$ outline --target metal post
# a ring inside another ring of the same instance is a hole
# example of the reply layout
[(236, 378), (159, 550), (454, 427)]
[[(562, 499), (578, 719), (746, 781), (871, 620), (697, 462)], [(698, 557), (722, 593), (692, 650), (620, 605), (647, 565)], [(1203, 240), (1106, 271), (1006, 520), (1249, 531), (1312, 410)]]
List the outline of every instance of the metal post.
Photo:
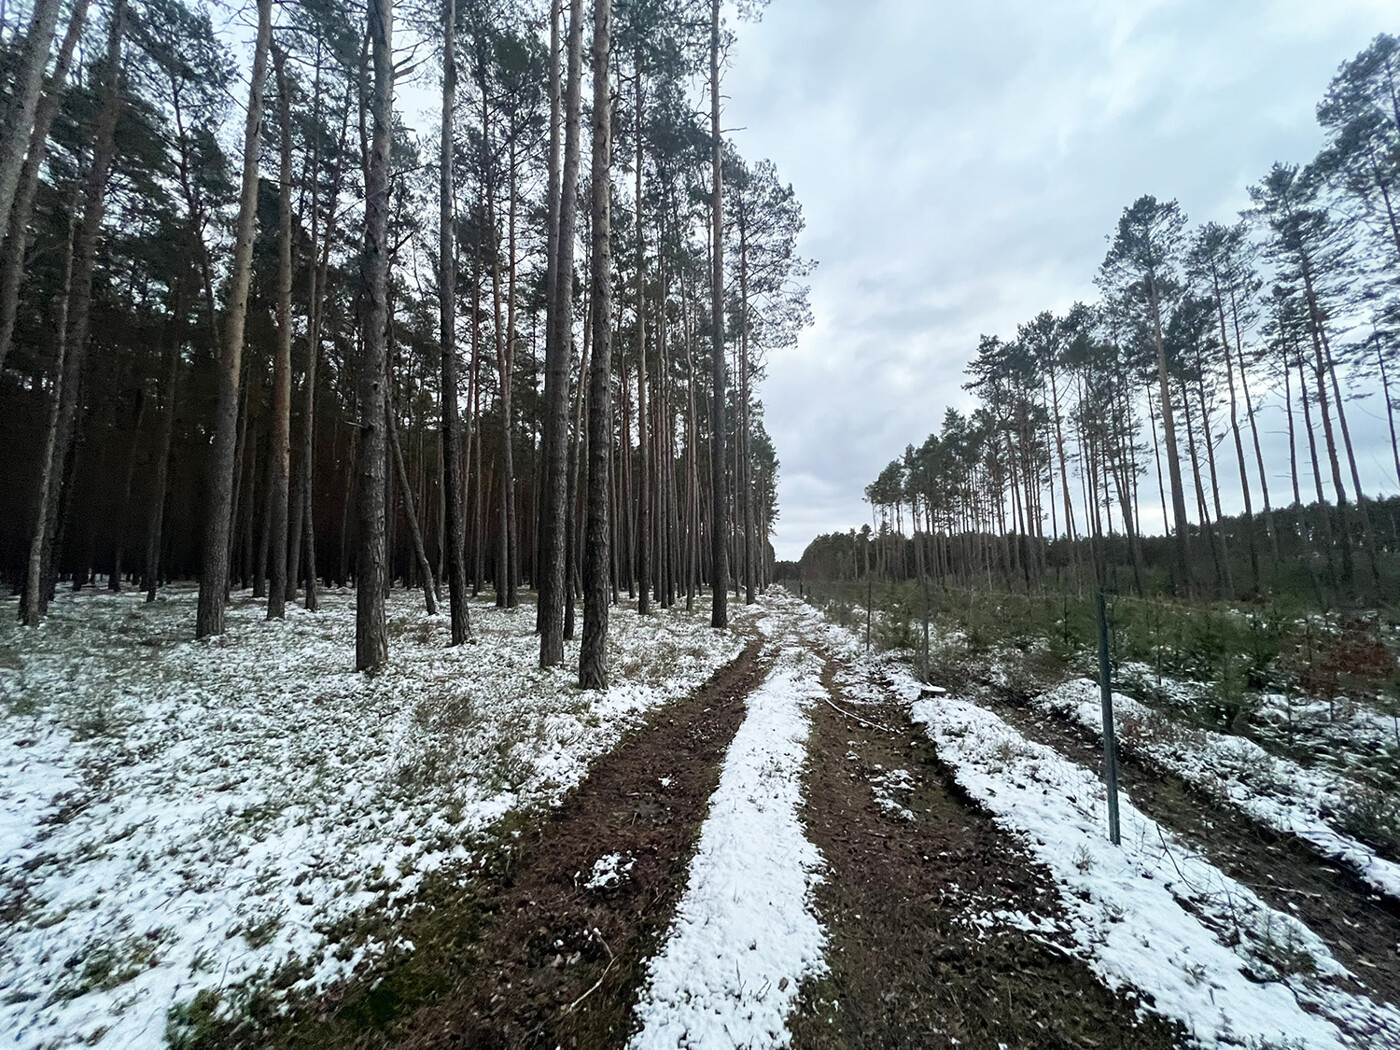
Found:
[(1096, 607), (1099, 642), (1099, 656), (1104, 752), (1103, 774), (1107, 790), (1109, 835), (1111, 843), (1118, 845), (1120, 841), (1117, 756), (1112, 703), (1110, 655), (1105, 595), (1101, 589), (1097, 594)]
[(930, 605), (929, 584), (927, 572), (926, 565), (923, 581), (923, 624), (922, 653), (923, 679), (925, 683), (929, 683), (930, 611)]
[(867, 562), (867, 617), (865, 637), (865, 649), (868, 654), (871, 646), (871, 629), (873, 602), (873, 581), (870, 575)]

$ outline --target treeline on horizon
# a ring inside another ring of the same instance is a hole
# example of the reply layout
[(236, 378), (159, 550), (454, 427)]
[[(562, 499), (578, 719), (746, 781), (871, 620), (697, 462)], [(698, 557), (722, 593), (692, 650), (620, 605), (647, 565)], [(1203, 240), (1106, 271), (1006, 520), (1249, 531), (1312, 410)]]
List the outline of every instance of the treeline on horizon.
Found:
[[(947, 408), (940, 430), (890, 463), (864, 491), (877, 517), (874, 558), (882, 571), (902, 578), (914, 574), (1034, 590), (1052, 584), (1193, 597), (1247, 598), (1284, 586), (1321, 601), (1386, 599), (1399, 586), (1394, 555), (1400, 540), (1396, 500), (1379, 501), (1363, 487), (1347, 411), (1353, 402), (1379, 394), (1387, 421), (1398, 486), (1400, 466), (1392, 385), (1400, 358), (1400, 40), (1384, 33), (1338, 71), (1316, 111), (1326, 144), (1307, 165), (1278, 163), (1249, 189), (1252, 207), (1233, 225), (1210, 221), (1190, 230), (1179, 204), (1144, 195), (1123, 211), (1096, 279), (1102, 298), (1058, 316), (1044, 311), (1006, 338), (984, 335), (966, 372), (978, 404), (969, 413)], [(808, 578), (844, 578), (863, 570), (855, 534), (820, 536), (805, 552), (799, 568)], [(1272, 490), (1258, 415), (1265, 394), (1282, 402), (1287, 426), (1291, 487)], [(1237, 472), (1243, 513), (1225, 514), (1221, 478), (1227, 464)], [(1166, 524), (1165, 537), (1143, 535), (1144, 499)], [(903, 535), (907, 524), (914, 543), (878, 542)]]
[[(729, 583), (751, 600), (771, 574), (777, 462), (757, 392), (766, 356), (809, 324), (800, 204), (769, 161), (745, 160), (720, 132), (721, 67), (729, 38), (718, 0), (516, 0), (318, 0), (250, 6), (257, 26), (214, 28), (208, 7), (185, 0), (33, 0), (0, 10), (0, 407), (0, 571), (21, 594), (20, 619), (37, 624), (61, 579), (112, 587), (200, 578), (197, 636), (221, 634), (229, 592), (249, 587), (277, 618), (297, 593), (314, 610), (318, 587), (358, 584), (357, 667), (374, 669), (388, 657), (382, 596), (393, 583), (421, 587), (430, 612), (445, 590), (455, 645), (470, 635), (468, 598), (489, 587), (505, 608), (536, 587), (542, 666), (558, 665), (583, 603), (583, 684), (605, 684), (606, 606), (626, 595), (644, 611), (710, 594), (712, 623), (724, 626)], [(411, 134), (394, 108), (395, 82), (407, 76), (440, 92), (441, 133)]]

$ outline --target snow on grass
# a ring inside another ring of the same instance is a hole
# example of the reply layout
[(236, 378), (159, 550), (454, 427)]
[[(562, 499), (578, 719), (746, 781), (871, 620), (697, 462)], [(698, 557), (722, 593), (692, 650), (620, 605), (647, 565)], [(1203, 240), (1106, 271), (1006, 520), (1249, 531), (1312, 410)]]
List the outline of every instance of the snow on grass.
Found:
[[(1300, 754), (1309, 762), (1325, 765), (1344, 778), (1383, 786), (1391, 782), (1400, 763), (1400, 708), (1394, 698), (1379, 694), (1338, 695), (1330, 699), (1278, 692), (1247, 695), (1249, 734), (1276, 751)], [(1126, 692), (1162, 713), (1188, 717), (1210, 701), (1211, 688), (1204, 684), (1171, 677), (1142, 662), (1129, 661), (1117, 666), (1115, 679)]]
[[(859, 641), (847, 630), (820, 622), (820, 613), (807, 611), (808, 633), (821, 638), (851, 664), (836, 676), (848, 700), (886, 695), (909, 705), (912, 717), (922, 724), (963, 787), (1015, 835), (1054, 877), (1066, 915), (1066, 929), (1077, 951), (1110, 986), (1146, 993), (1157, 1013), (1182, 1022), (1200, 1046), (1303, 1046), (1320, 1049), (1400, 1047), (1400, 1011), (1339, 989), (1337, 982), (1348, 973), (1310, 929), (1297, 919), (1269, 907), (1249, 889), (1219, 871), (1120, 795), (1121, 847), (1107, 842), (1105, 791), (1095, 775), (1043, 745), (1028, 740), (993, 713), (955, 697), (919, 700), (923, 685), (893, 660), (863, 657)], [(1015, 926), (1050, 935), (1024, 916), (1009, 914), (974, 916), (979, 925), (1002, 919)]]
[(477, 643), (449, 650), (447, 619), (426, 617), (414, 596), (400, 591), (389, 600), (390, 666), (373, 678), (353, 672), (354, 594), (330, 592), (317, 615), (289, 607), (286, 622), (265, 623), (261, 603), (235, 596), (225, 636), (191, 641), (196, 593), (178, 588), (150, 606), (138, 594), (61, 594), (43, 625), (30, 631), (13, 625), (13, 609), (0, 611), (0, 1032), (17, 1047), (155, 1045), (164, 1035), (169, 1009), (203, 991), (234, 1011), (254, 989), (315, 989), (353, 970), (376, 952), (425, 873), (463, 859), (492, 824), (519, 806), (554, 804), (585, 774), (588, 764), (656, 705), (688, 692), (738, 652), (736, 636), (709, 631), (707, 615), (613, 613), (614, 688), (596, 696), (575, 689), (576, 645), (558, 670), (538, 670), (533, 606), (504, 612), (480, 603), (471, 608)]
[[(1167, 770), (1241, 809), (1255, 820), (1282, 833), (1299, 836), (1321, 853), (1353, 868), (1375, 889), (1400, 899), (1400, 865), (1377, 856), (1370, 848), (1331, 825), (1327, 815), (1342, 811), (1349, 786), (1345, 778), (1325, 768), (1304, 766), (1273, 754), (1250, 739), (1204, 730), (1184, 729), (1131, 697), (1114, 693), (1114, 722), (1121, 739)], [(1102, 719), (1099, 684), (1079, 678), (1063, 684), (1037, 697), (1034, 702), (1043, 709), (1064, 714), (1101, 735)]]
[[(669, 1048), (775, 1047), (789, 1044), (786, 1019), (804, 977), (824, 971), (825, 932), (813, 914), (811, 895), (823, 864), (820, 854), (806, 838), (798, 814), (809, 721), (805, 709), (824, 694), (818, 659), (798, 648), (784, 648), (766, 681), (748, 697), (746, 718), (730, 745), (672, 930), (661, 952), (648, 965), (646, 985), (635, 1012), (641, 1027), (628, 1046), (641, 1050)], [(773, 629), (772, 617), (765, 617), (765, 634)]]

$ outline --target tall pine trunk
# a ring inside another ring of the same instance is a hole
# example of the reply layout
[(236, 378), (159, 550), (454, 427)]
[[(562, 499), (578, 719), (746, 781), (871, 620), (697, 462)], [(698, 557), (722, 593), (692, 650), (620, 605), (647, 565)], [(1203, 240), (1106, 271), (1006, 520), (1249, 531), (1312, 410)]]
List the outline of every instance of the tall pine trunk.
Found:
[(47, 154), (49, 134), (66, 92), (66, 81), (84, 24), (89, 0), (75, 0), (65, 35), (58, 52), (50, 88), (37, 105), (27, 149), (9, 215), (8, 228), (0, 222), (0, 230), (9, 229), (0, 270), (0, 370), (11, 347), (17, 314), (19, 292), (25, 275), (25, 259), (31, 243), (30, 221), (42, 171)]
[(472, 636), (466, 583), (461, 426), (458, 398), (460, 390), (456, 343), (456, 251), (453, 167), (454, 154), (454, 114), (457, 72), (455, 48), (456, 35), (455, 0), (444, 0), (444, 23), (442, 121), (440, 152), (440, 180), (439, 299), (442, 435), (442, 487), (444, 507), (446, 559), (452, 646), (460, 645)]
[(710, 445), (711, 485), (711, 582), (712, 602), (711, 627), (719, 629), (727, 628), (729, 502), (725, 471), (725, 391), (722, 149), (720, 118), (720, 0), (711, 0), (710, 79), (712, 171), (711, 176), (712, 267), (711, 280), (712, 374)]
[(211, 449), (207, 469), (209, 476), (196, 632), (196, 638), (219, 634), (225, 630), (225, 610), (229, 573), (229, 546), (242, 353), (257, 214), (258, 173), (263, 105), (271, 30), (272, 0), (258, 0), (258, 28), (245, 126), (243, 175), (227, 313), (223, 329), (224, 340), (217, 368), (218, 398)]
[(584, 594), (583, 624), (578, 681), (584, 689), (604, 689), (608, 684), (607, 641), (608, 637), (610, 565), (609, 481), (612, 447), (611, 353), (612, 346), (611, 225), (611, 98), (608, 72), (610, 52), (611, 0), (595, 0), (592, 65), (593, 91), (591, 184), (592, 198), (592, 253), (590, 262), (592, 353), (589, 376), (588, 465), (585, 549), (583, 556)]
[[(121, 56), (127, 10), (125, 0), (116, 0), (111, 16), (102, 100), (94, 129), (91, 161), (84, 185), (83, 217), (73, 247), (73, 266), (67, 299), (67, 316), (62, 380), (52, 450), (52, 479), (61, 480), (72, 449), (88, 345), (93, 276), (98, 242), (105, 210), (107, 185), (115, 152), (115, 133), (122, 106)], [(59, 513), (63, 494), (59, 485), (49, 484), (38, 516), (39, 530), (35, 539), (40, 545), (43, 579), (48, 580), (55, 569), (58, 552), (55, 541), (61, 517)]]
[(38, 625), (45, 602), (44, 551), (49, 531), (49, 517), (53, 491), (57, 488), (62, 465), (55, 455), (60, 407), (66, 374), (67, 332), (72, 283), (74, 251), (78, 228), (77, 194), (75, 192), (70, 208), (68, 236), (65, 246), (62, 284), (56, 307), (55, 327), (57, 335), (51, 399), (41, 459), (41, 469), (36, 507), (36, 521), (27, 561), (26, 580), (21, 602), (20, 619), (23, 624), (33, 627)]
[(1232, 351), (1227, 331), (1223, 297), (1218, 274), (1213, 274), (1214, 289), (1227, 382), (1230, 427), (1236, 454), (1244, 507), (1244, 522), (1251, 573), (1252, 586), (1257, 590), (1263, 590), (1265, 586), (1261, 572), (1250, 482), (1239, 421)]
[(292, 162), (290, 87), (285, 74), (285, 55), (279, 47), (273, 47), (272, 54), (278, 97), (280, 143), (277, 314), (278, 335), (274, 363), (269, 494), (270, 563), (267, 619), (284, 619), (288, 585), (288, 540), (291, 409), (291, 351), (292, 339), (291, 294), (293, 276), (291, 244), (292, 207), (291, 196)]
[(171, 343), (167, 376), (164, 388), (160, 433), (154, 463), (154, 473), (149, 510), (143, 584), (147, 602), (155, 601), (159, 578), (165, 504), (167, 496), (170, 457), (176, 411), (184, 322), (183, 281), (177, 281), (174, 297)]
[(0, 122), (0, 230), (8, 227), (28, 143), (35, 124), (35, 117), (51, 47), (63, 0), (35, 0), (33, 12), (15, 67), (15, 76)]
[(358, 538), (356, 565), (356, 670), (375, 671), (388, 660), (385, 613), (387, 570), (385, 497), (386, 490), (387, 354), (389, 245), (387, 229), (390, 203), (389, 161), (393, 102), (392, 0), (368, 0), (368, 36), (373, 65), (372, 138), (366, 182), (364, 260), (365, 314), (360, 383), (357, 514)]
[(108, 585), (110, 592), (117, 593), (121, 588), (125, 547), (128, 540), (130, 503), (142, 428), (148, 401), (142, 388), (137, 390), (138, 403), (132, 429), (132, 439), (128, 450), (126, 466), (115, 528), (113, 560)]
[(1188, 525), (1183, 483), (1168, 376), (1165, 345), (1162, 330), (1160, 304), (1155, 276), (1148, 275), (1148, 291), (1152, 316), (1154, 341), (1157, 356), (1160, 403), (1166, 449), (1174, 526), (1174, 542), (1175, 563), (1174, 588), (1181, 597), (1191, 595), (1192, 587)]
[(643, 220), (643, 76), (639, 57), (636, 70), (636, 157), (635, 180), (636, 260), (636, 318), (638, 349), (638, 426), (639, 446), (638, 481), (637, 563), (639, 589), (638, 612), (644, 616), (650, 611), (652, 538), (650, 525), (652, 521), (648, 406), (646, 326), (645, 321), (645, 242)]
[[(568, 539), (571, 532), (569, 430), (568, 422), (570, 362), (572, 357), (574, 256), (578, 185), (582, 65), (582, 0), (571, 0), (567, 43), (568, 83), (563, 109), (564, 133), (562, 168), (557, 177), (551, 164), (551, 212), (554, 249), (549, 273), (543, 429), (544, 481), (541, 514), (541, 565), (538, 570), (540, 647), (540, 667), (558, 666), (564, 660), (566, 605), (570, 603), (572, 582), (568, 577)], [(557, 99), (558, 59), (556, 54), (551, 71), (553, 96)], [(555, 36), (562, 0), (554, 0)], [(557, 127), (552, 129), (551, 150), (557, 150)]]

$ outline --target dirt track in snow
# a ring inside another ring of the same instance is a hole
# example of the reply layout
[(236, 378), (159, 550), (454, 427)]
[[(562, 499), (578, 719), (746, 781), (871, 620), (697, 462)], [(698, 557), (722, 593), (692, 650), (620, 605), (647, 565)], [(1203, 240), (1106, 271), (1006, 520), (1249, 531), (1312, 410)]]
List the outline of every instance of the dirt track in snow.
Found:
[[(636, 1029), (634, 1009), (647, 967), (671, 926), (728, 746), (745, 718), (745, 700), (762, 681), (780, 644), (754, 638), (742, 655), (689, 697), (660, 708), (596, 764), (561, 807), (502, 831), (500, 847), (462, 879), (427, 888), (424, 909), (399, 931), (416, 945), (411, 953), (282, 1017), (212, 1033), (206, 1045), (621, 1048)], [(959, 786), (929, 738), (887, 692), (879, 702), (845, 695), (837, 683), (839, 660), (808, 639), (803, 643), (823, 655), (828, 702), (813, 703), (801, 819), (827, 867), (810, 903), (828, 933), (827, 972), (803, 981), (799, 1003), (787, 1024), (798, 1048), (1002, 1046), (1166, 1048), (1186, 1042), (1181, 1028), (1144, 1011), (1132, 996), (1109, 990), (1063, 938), (1063, 911), (1053, 876)], [(1193, 835), (1190, 819), (1204, 804), (1158, 774), (1129, 764), (1126, 780), (1136, 800), (1231, 873), (1310, 923), (1377, 998), (1394, 1002), (1399, 978), (1392, 958), (1400, 916), (1376, 903), (1355, 879), (1235, 814), (1205, 809), (1204, 829)], [(1072, 761), (1093, 765), (1094, 749), (1068, 726), (1044, 722), (1012, 704), (994, 703), (1028, 737), (1048, 744)], [(620, 879), (596, 879), (613, 856)]]
[[(600, 761), (564, 804), (535, 825), (515, 829), (494, 859), (476, 869), (464, 889), (436, 891), (432, 912), (404, 931), (416, 949), (395, 966), (340, 986), (313, 1005), (258, 1028), (227, 1029), (209, 1041), (214, 1045), (472, 1047), (495, 1048), (622, 1047), (635, 1027), (633, 1013), (647, 960), (654, 955), (674, 915), (726, 750), (745, 715), (744, 700), (762, 680), (776, 647), (755, 641), (692, 696), (662, 708)], [(1174, 1030), (1164, 1022), (1137, 1020), (1135, 1004), (1102, 987), (1084, 963), (1023, 930), (979, 927), (977, 917), (1007, 909), (1050, 918), (1059, 914), (1052, 883), (990, 818), (958, 791), (926, 736), (895, 705), (856, 707), (838, 691), (828, 658), (823, 683), (836, 706), (813, 704), (802, 819), (829, 866), (813, 903), (830, 936), (829, 974), (807, 981), (789, 1027), (796, 1047), (1048, 1046), (1171, 1047)], [(595, 862), (616, 854), (627, 872), (612, 886), (588, 888)]]

